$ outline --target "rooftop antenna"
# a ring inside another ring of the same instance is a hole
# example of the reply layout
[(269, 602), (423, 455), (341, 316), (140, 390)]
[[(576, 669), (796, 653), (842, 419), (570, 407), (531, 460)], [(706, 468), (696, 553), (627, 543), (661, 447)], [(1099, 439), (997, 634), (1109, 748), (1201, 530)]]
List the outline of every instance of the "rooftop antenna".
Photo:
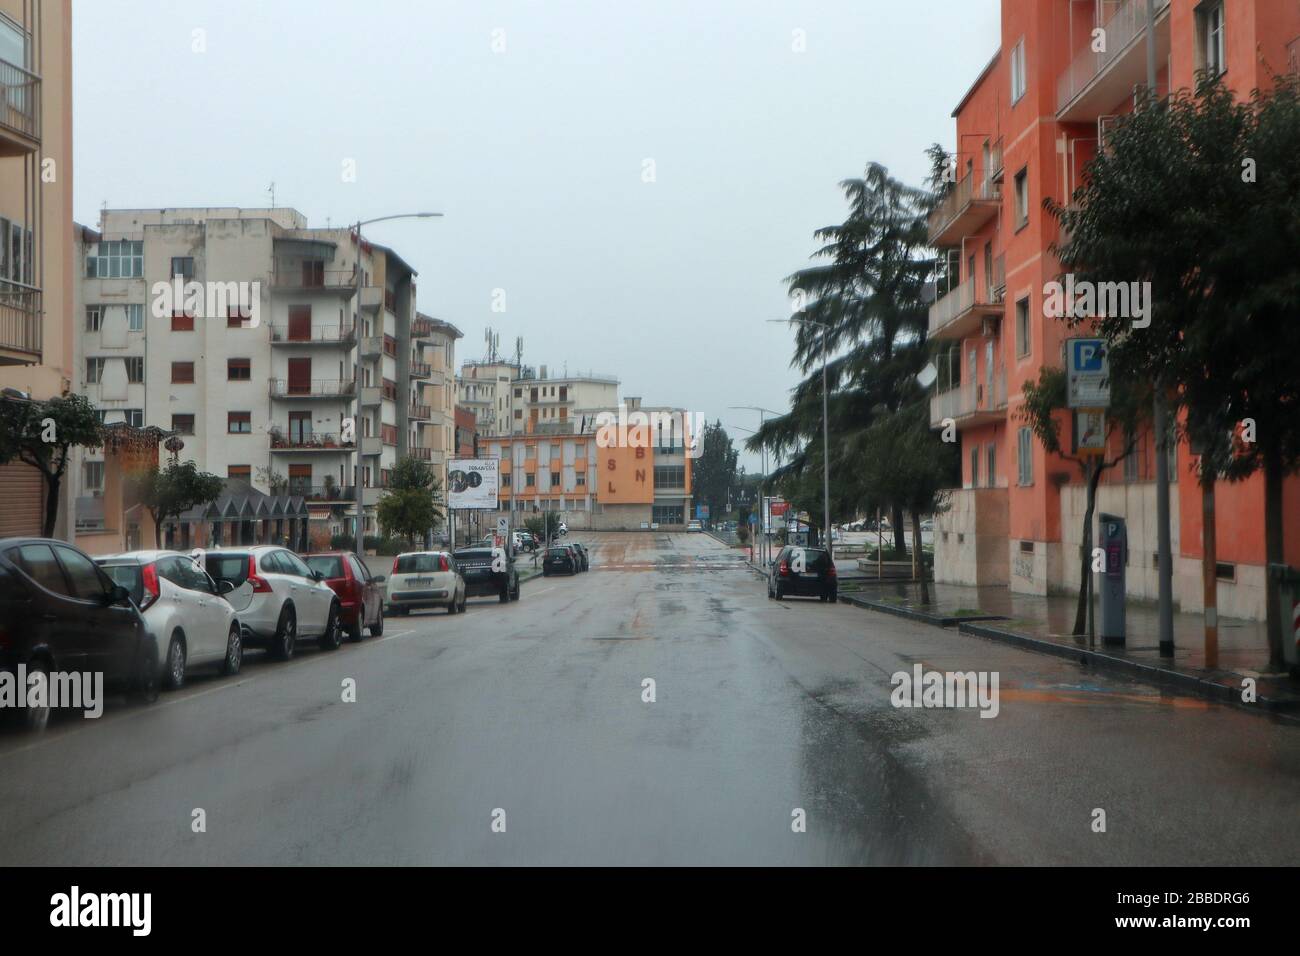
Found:
[(273, 180), (269, 185), (267, 192), (268, 191), (270, 198), (271, 209), (276, 209), (275, 192), (275, 184)]
[(514, 364), (522, 370), (522, 362), (523, 340), (522, 336), (518, 336), (516, 340), (515, 360)]

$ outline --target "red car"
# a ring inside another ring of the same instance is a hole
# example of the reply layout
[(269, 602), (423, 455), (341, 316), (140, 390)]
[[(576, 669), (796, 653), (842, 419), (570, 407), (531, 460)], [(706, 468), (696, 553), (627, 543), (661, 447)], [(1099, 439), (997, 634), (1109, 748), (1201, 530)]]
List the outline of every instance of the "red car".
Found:
[(341, 605), (341, 623), (353, 642), (362, 641), (362, 627), (369, 627), (372, 638), (381, 636), (383, 629), (384, 575), (373, 576), (360, 558), (353, 552), (334, 551), (308, 555), (303, 558), (311, 570), (320, 572), (331, 589), (338, 595)]

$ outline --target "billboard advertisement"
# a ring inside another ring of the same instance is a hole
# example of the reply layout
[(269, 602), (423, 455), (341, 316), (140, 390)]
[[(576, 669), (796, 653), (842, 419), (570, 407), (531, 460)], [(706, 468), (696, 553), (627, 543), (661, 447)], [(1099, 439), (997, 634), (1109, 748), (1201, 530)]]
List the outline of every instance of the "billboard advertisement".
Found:
[(493, 458), (479, 459), (452, 459), (448, 461), (447, 494), (448, 506), (452, 509), (475, 509), (496, 510), (498, 506), (499, 480), (499, 459)]

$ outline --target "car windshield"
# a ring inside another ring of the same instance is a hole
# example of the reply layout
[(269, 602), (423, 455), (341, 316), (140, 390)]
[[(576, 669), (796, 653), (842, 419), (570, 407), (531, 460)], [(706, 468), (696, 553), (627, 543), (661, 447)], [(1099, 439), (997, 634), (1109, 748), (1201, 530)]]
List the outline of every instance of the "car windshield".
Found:
[(548, 557), (565, 557), (570, 554), (569, 549), (564, 547), (554, 547), (548, 550)]
[(458, 561), (463, 560), (477, 560), (490, 559), (493, 553), (493, 549), (485, 548), (473, 548), (471, 549), (461, 549), (454, 552), (454, 556)]
[(344, 572), (342, 558), (336, 555), (313, 555), (304, 559), (310, 569), (320, 573), (327, 578), (339, 578), (344, 577)]
[(439, 564), (439, 555), (433, 553), (404, 554), (398, 557), (395, 572), (401, 574), (437, 572)]
[(105, 563), (100, 566), (114, 583), (125, 588), (130, 592), (132, 600), (137, 604), (141, 602), (143, 595), (142, 567), (137, 563), (121, 563), (113, 564)]
[(207, 553), (205, 557), (205, 567), (209, 575), (216, 581), (229, 581), (237, 587), (247, 581), (248, 563), (248, 554), (221, 554)]

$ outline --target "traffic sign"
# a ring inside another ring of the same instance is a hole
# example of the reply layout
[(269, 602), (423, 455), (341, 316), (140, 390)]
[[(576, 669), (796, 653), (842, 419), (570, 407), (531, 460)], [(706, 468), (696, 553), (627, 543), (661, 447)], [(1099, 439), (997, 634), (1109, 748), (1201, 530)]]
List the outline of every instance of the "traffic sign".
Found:
[(1067, 388), (1068, 407), (1075, 409), (1104, 409), (1110, 406), (1110, 391), (1109, 348), (1104, 338), (1071, 338), (1066, 340)]

